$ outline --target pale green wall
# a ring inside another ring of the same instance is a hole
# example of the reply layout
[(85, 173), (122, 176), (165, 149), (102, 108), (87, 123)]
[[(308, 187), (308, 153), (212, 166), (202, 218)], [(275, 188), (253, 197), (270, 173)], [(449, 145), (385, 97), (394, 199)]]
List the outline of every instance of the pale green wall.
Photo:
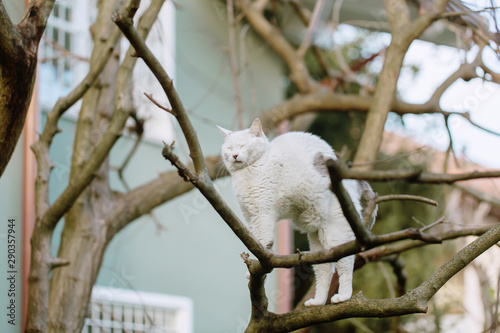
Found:
[[(0, 310), (0, 332), (5, 333), (16, 333), (20, 331), (21, 312), (21, 278), (22, 232), (21, 228), (22, 218), (22, 210), (23, 162), (22, 149), (24, 137), (23, 134), (19, 140), (13, 155), (6, 169), (0, 179)], [(10, 271), (7, 260), (8, 250), (7, 245), (8, 219), (15, 219), (15, 243), (16, 247), (15, 258), (16, 263), (15, 272), (15, 297), (11, 298), (15, 300), (16, 312), (15, 325), (9, 325), (7, 315), (7, 307), (10, 303), (10, 299), (9, 295), (10, 283), (6, 280), (11, 274), (6, 272)]]

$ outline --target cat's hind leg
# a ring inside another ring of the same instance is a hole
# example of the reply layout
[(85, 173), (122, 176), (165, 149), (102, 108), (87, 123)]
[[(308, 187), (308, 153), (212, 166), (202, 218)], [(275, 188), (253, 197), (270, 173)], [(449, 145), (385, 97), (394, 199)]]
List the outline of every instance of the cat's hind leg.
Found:
[(355, 256), (349, 256), (339, 260), (339, 261), (334, 264), (336, 270), (339, 276), (339, 292), (331, 297), (331, 303), (338, 303), (343, 302), (351, 298), (353, 290), (352, 287), (353, 272), (354, 262)]
[[(351, 298), (352, 294), (352, 284), (354, 263), (355, 257), (352, 255), (343, 258), (334, 263), (334, 266), (337, 271), (339, 278), (339, 291), (331, 299), (331, 303), (336, 303), (343, 302)], [(327, 249), (340, 245), (354, 239), (352, 231), (342, 230), (342, 226), (330, 224), (328, 226), (318, 231), (319, 239), (323, 247)], [(344, 225), (350, 228), (346, 220)]]
[[(316, 280), (316, 284), (315, 297), (310, 299), (305, 302), (305, 306), (324, 305), (327, 299), (332, 276), (333, 274), (333, 267), (331, 263), (326, 263), (322, 264), (313, 265)], [(311, 251), (316, 251), (323, 250), (324, 248), (321, 243), (318, 236), (318, 232), (307, 233)]]

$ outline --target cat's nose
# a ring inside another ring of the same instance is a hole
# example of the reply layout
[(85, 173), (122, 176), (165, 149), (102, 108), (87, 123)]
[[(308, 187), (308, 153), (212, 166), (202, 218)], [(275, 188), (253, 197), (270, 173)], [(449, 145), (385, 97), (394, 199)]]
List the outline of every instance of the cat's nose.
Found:
[(233, 154), (232, 157), (236, 160), (238, 156), (238, 154)]

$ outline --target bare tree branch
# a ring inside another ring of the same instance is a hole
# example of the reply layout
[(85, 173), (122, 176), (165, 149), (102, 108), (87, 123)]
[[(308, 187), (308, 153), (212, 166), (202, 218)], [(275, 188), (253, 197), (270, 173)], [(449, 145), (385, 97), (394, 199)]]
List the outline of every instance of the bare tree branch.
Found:
[(373, 181), (405, 180), (409, 182), (419, 183), (440, 184), (449, 184), (465, 180), (485, 178), (493, 178), (500, 177), (500, 170), (488, 171), (481, 172), (475, 171), (467, 173), (457, 174), (447, 174), (424, 172), (417, 170), (378, 170), (364, 171), (349, 169), (338, 161), (329, 160), (327, 163), (331, 173), (337, 172), (339, 177), (343, 179), (353, 179)]
[[(410, 45), (432, 22), (438, 18), (440, 13), (444, 10), (447, 0), (438, 0), (432, 3), (432, 7), (429, 11), (422, 14), (410, 24), (407, 3), (403, 0), (386, 0), (384, 3), (386, 7), (386, 11), (391, 27), (392, 37), (391, 42), (386, 51), (383, 67), (379, 77), (372, 103), (366, 121), (371, 126), (366, 126), (361, 137), (360, 143), (354, 161), (356, 163), (360, 163), (375, 160), (381, 141), (384, 127), (388, 113), (393, 102), (396, 90), (397, 79), (399, 76), (404, 57)], [(364, 166), (359, 169), (369, 169), (369, 166)]]
[(195, 133), (196, 133), (189, 120), (187, 114), (177, 93), (173, 85), (173, 81), (163, 69), (159, 62), (147, 47), (144, 42), (133, 26), (131, 20), (127, 20), (116, 14), (113, 19), (117, 25), (134, 47), (138, 56), (144, 60), (155, 76), (165, 92), (173, 109), (185, 136), (190, 150), (190, 156), (193, 160), (197, 176), (202, 177), (208, 174), (204, 161), (203, 154)]
[[(274, 128), (283, 120), (308, 112), (347, 112), (351, 111), (368, 112), (370, 106), (373, 102), (373, 96), (360, 96), (352, 94), (342, 94), (320, 90), (306, 94), (296, 94), (291, 98), (272, 108), (263, 112), (260, 117), (263, 127), (268, 130)], [(391, 106), (391, 111), (400, 115), (411, 114), (429, 114), (458, 115), (470, 121), (469, 117), (463, 113), (442, 110), (439, 106), (428, 104), (413, 104), (404, 102), (399, 100), (394, 100)]]
[(497, 225), (460, 251), (443, 265), (423, 283), (418, 287), (395, 299), (369, 300), (360, 295), (356, 295), (348, 301), (339, 304), (314, 307), (307, 307), (278, 315), (269, 311), (260, 321), (251, 322), (247, 332), (288, 332), (302, 327), (354, 317), (390, 317), (413, 313), (427, 313), (427, 303), (447, 281), (482, 253), (495, 244), (500, 241), (500, 225)]
[(438, 206), (438, 205), (437, 201), (425, 197), (412, 195), (396, 194), (392, 194), (394, 195), (389, 195), (379, 196), (376, 200), (377, 203), (394, 200), (407, 200), (418, 201), (429, 204), (434, 206)]
[(55, 0), (31, 0), (21, 21), (17, 26), (13, 25), (2, 2), (0, 2), (0, 149), (2, 153), (0, 160), (0, 178), (3, 173), (12, 155), (22, 130), (30, 103), (34, 85), (37, 61), (38, 46)]
[(310, 21), (308, 25), (308, 28), (301, 44), (297, 52), (298, 56), (302, 58), (304, 57), (307, 50), (313, 42), (314, 29), (315, 30), (318, 23), (319, 17), (324, 4), (324, 0), (318, 0), (315, 5)]
[(298, 88), (301, 92), (305, 93), (318, 88), (318, 84), (311, 78), (304, 61), (299, 55), (295, 49), (286, 39), (276, 27), (269, 23), (262, 13), (255, 6), (250, 0), (238, 0), (241, 7), (241, 9), (248, 21), (254, 29), (273, 49), (286, 63), (290, 70), (290, 79)]
[(194, 174), (185, 166), (173, 152), (171, 147), (167, 145), (163, 151), (163, 155), (175, 165), (184, 177), (195, 185), (252, 253), (265, 262), (270, 254), (250, 232), (224, 201), (216, 191), (210, 178), (208, 170), (204, 162), (203, 155), (198, 139), (186, 112), (168, 75), (137, 33), (134, 28), (131, 21), (116, 20), (115, 16), (115, 21), (135, 49), (138, 56), (142, 58), (158, 80), (169, 99), (171, 105), (174, 113), (188, 142), (190, 150), (190, 155), (193, 161), (195, 169)]
[[(306, 13), (306, 9), (303, 8), (298, 0), (293, 0), (289, 2), (293, 7), (298, 16), (302, 22), (306, 27), (310, 25), (310, 21), (308, 16)], [(313, 45), (311, 45), (311, 49), (318, 62), (322, 68), (322, 69), (326, 75), (329, 75), (330, 70), (328, 65), (321, 51), (317, 46)]]
[[(38, 208), (32, 240), (32, 247), (31, 264), (29, 280), (30, 280), (27, 331), (46, 331), (48, 307), (49, 281), (51, 265), (51, 240), (53, 230), (61, 218), (73, 205), (78, 196), (85, 190), (108, 155), (111, 148), (119, 137), (128, 117), (130, 104), (123, 100), (122, 95), (118, 94), (119, 96), (110, 126), (79, 173), (73, 176), (70, 183), (59, 197), (48, 207), (45, 184), (50, 174), (50, 160), (44, 161), (42, 173), (38, 174), (39, 181), (43, 184), (37, 198)], [(87, 82), (79, 86), (68, 99), (64, 100), (51, 112), (54, 118), (49, 120), (51, 123), (38, 147), (35, 143), (34, 150), (41, 156), (48, 157), (48, 148), (53, 136), (57, 131), (57, 121), (62, 113), (76, 100), (79, 94), (83, 94), (94, 79), (90, 73), (86, 78)], [(150, 15), (149, 19), (145, 19), (140, 23), (141, 31), (145, 36), (156, 17)], [(153, 1), (148, 11), (157, 14), (163, 1)], [(136, 59), (133, 58), (128, 71), (132, 69)], [(100, 51), (105, 53), (110, 51), (97, 48), (96, 52)], [(105, 46), (113, 47), (114, 43), (110, 45), (104, 43)], [(127, 84), (126, 79), (119, 82)], [(130, 13), (135, 12), (129, 9)]]
[[(194, 185), (183, 180), (176, 171), (168, 171), (152, 181), (132, 190), (125, 194), (116, 198), (112, 209), (107, 216), (107, 223), (112, 226), (111, 235), (117, 232), (140, 216), (150, 212), (157, 206), (193, 189)], [(222, 162), (219, 156), (208, 156), (205, 161), (209, 170), (211, 179), (217, 179), (227, 175), (226, 169), (220, 170), (216, 167)]]
[(112, 31), (110, 36), (102, 43), (96, 45), (93, 50), (96, 61), (91, 61), (89, 72), (81, 82), (67, 96), (59, 98), (51, 111), (47, 114), (47, 121), (39, 138), (31, 147), (35, 154), (37, 161), (37, 175), (35, 188), (36, 194), (35, 204), (37, 214), (39, 218), (45, 213), (49, 206), (49, 180), (53, 165), (50, 160), (49, 151), (54, 135), (61, 131), (57, 128), (57, 124), (61, 116), (84, 95), (96, 80), (112, 54), (120, 36), (120, 32), (117, 28)]

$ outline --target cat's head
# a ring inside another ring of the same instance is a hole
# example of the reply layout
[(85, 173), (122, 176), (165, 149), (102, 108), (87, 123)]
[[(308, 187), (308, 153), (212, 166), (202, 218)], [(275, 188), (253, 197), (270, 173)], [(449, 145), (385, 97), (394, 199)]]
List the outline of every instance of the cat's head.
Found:
[(261, 158), (268, 148), (269, 142), (264, 133), (262, 127), (261, 121), (257, 118), (253, 122), (250, 128), (244, 130), (232, 132), (218, 126), (225, 140), (222, 146), (222, 157), (228, 171), (232, 172), (246, 167), (252, 164), (260, 158)]

